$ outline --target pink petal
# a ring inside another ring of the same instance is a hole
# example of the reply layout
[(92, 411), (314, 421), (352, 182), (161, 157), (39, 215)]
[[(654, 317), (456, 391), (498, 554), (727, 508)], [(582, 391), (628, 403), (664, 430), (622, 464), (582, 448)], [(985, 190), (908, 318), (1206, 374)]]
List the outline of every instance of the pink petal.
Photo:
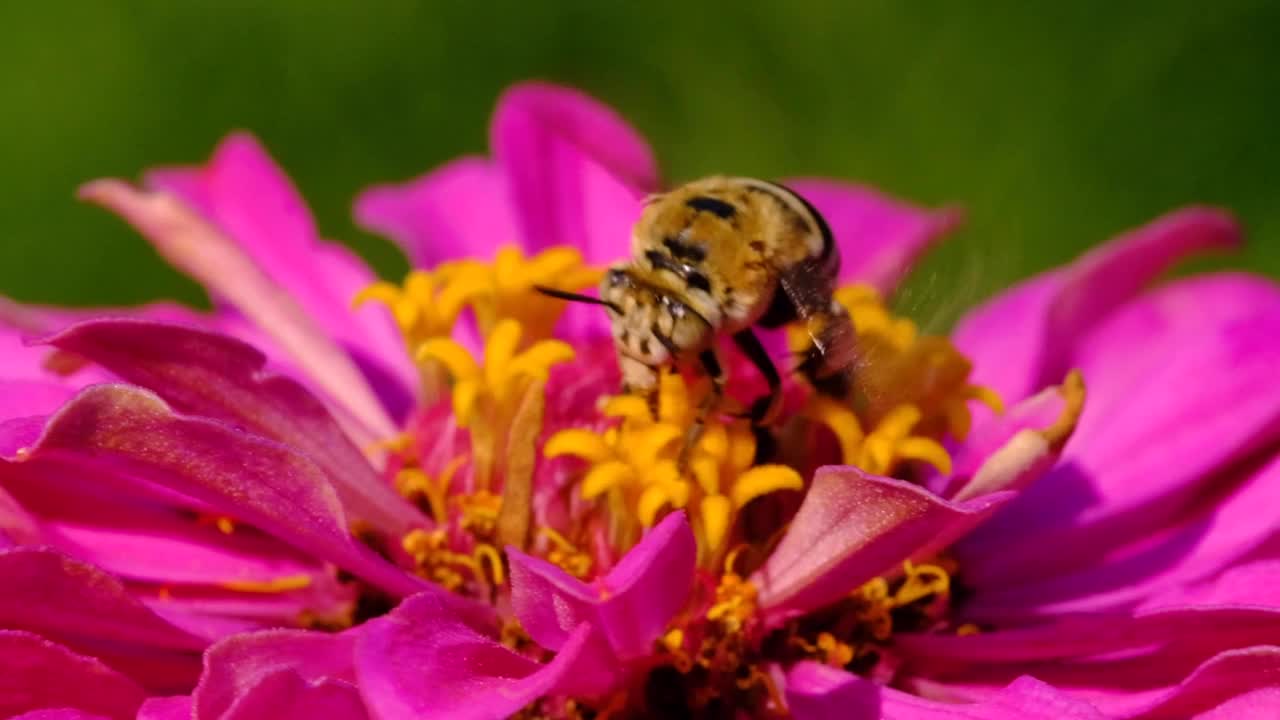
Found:
[(959, 501), (1002, 490), (1021, 490), (1036, 480), (1056, 462), (1062, 451), (1060, 442), (1054, 443), (1042, 432), (1052, 426), (1068, 407), (1062, 387), (1051, 387), (1019, 403), (1002, 414), (978, 423), (968, 438), (952, 452), (953, 470), (951, 478), (941, 478), (939, 493), (950, 500)]
[(457, 720), (505, 718), (536, 699), (548, 694), (593, 695), (608, 689), (614, 678), (608, 663), (610, 653), (596, 633), (585, 623), (576, 629), (552, 661), (543, 665), (515, 652), (492, 637), (496, 622), (489, 610), (452, 596), (421, 595), (410, 598), (386, 617), (368, 623), (356, 646), (356, 670), (364, 700), (378, 720), (413, 720), (438, 717)]
[(188, 696), (174, 696), (172, 697), (153, 697), (146, 700), (138, 711), (136, 720), (192, 720), (192, 699)]
[(67, 385), (50, 380), (35, 379), (29, 380), (2, 379), (0, 383), (0, 416), (4, 419), (32, 416), (44, 416), (50, 414), (71, 397), (74, 391)]
[(338, 492), (352, 521), (366, 522), (400, 535), (425, 523), (425, 518), (376, 474), (365, 457), (343, 432), (323, 404), (293, 379), (265, 371), (266, 358), (252, 347), (229, 337), (194, 329), (135, 320), (102, 320), (78, 324), (46, 340), (52, 346), (86, 357), (124, 379), (154, 391), (180, 412), (202, 415), (229, 422), (298, 449), (322, 466)]
[(427, 588), (426, 583), (391, 566), (350, 536), (348, 521), (335, 491), (319, 466), (285, 446), (205, 419), (176, 416), (160, 398), (136, 387), (121, 385), (99, 385), (84, 390), (49, 421), (43, 436), (31, 450), (30, 461), (48, 458), (71, 463), (89, 473), (142, 478), (205, 502), (237, 520), (246, 522), (291, 544), (345, 568), (388, 592), (402, 596)]
[(80, 710), (65, 708), (49, 709), (35, 710), (11, 717), (10, 720), (108, 720), (105, 716), (86, 713)]
[[(907, 658), (911, 673), (926, 677), (943, 673), (958, 675), (980, 671), (985, 663), (1021, 671), (1034, 661), (1050, 661), (1060, 664), (1071, 658), (1095, 658), (1109, 654), (1123, 663), (1135, 658), (1150, 670), (1158, 669), (1160, 659), (1167, 659), (1171, 668), (1189, 658), (1205, 659), (1223, 651), (1248, 645), (1280, 643), (1280, 610), (1273, 608), (1219, 605), (1215, 606), (1182, 606), (1120, 614), (1097, 613), (1065, 616), (1034, 627), (997, 630), (970, 635), (900, 633), (895, 635), (895, 649)], [(1107, 678), (1106, 664), (1095, 660), (1098, 678)], [(1131, 655), (1113, 655), (1127, 650)]]
[(400, 336), (386, 311), (371, 305), (354, 311), (351, 302), (359, 291), (377, 279), (362, 260), (343, 246), (321, 240), (306, 204), (283, 172), (254, 137), (244, 132), (228, 136), (217, 148), (207, 167), (156, 171), (147, 174), (147, 186), (179, 195), (236, 242), (260, 269), (299, 302), (309, 315), (347, 350), (364, 361), (377, 362), (377, 371), (390, 374), (401, 386), (401, 392), (416, 387), (417, 375), (403, 348)]
[(759, 603), (769, 620), (775, 622), (796, 613), (821, 607), (896, 566), (925, 548), (943, 546), (969, 530), (1014, 496), (1010, 493), (997, 493), (959, 504), (949, 503), (917, 486), (902, 481), (868, 475), (853, 467), (820, 467), (790, 528), (763, 567), (750, 578), (759, 589)]
[(608, 107), (575, 90), (539, 83), (528, 83), (511, 88), (499, 99), (491, 130), (491, 145), (506, 182), (526, 249), (539, 250), (562, 243), (581, 248), (589, 263), (603, 264), (628, 254), (631, 227), (638, 216), (642, 197), (658, 188), (657, 167), (643, 138)]
[[(1097, 658), (1076, 660), (1058, 659), (1035, 662), (997, 664), (963, 661), (954, 665), (944, 680), (907, 679), (903, 684), (927, 695), (957, 701), (985, 699), (998, 691), (1005, 678), (1030, 672), (1075, 697), (1089, 702), (1113, 718), (1181, 718), (1202, 717), (1236, 717), (1224, 714), (1229, 707), (1274, 706), (1280, 663), (1280, 648), (1273, 645), (1249, 645), (1248, 632), (1232, 627), (1232, 641), (1242, 641), (1244, 646), (1217, 652), (1195, 637), (1196, 629), (1185, 628), (1182, 635), (1169, 635), (1154, 642), (1168, 642), (1168, 647), (1155, 651), (1138, 649)], [(1274, 638), (1274, 630), (1264, 634)]]
[(916, 258), (943, 236), (956, 229), (963, 221), (963, 211), (955, 207), (931, 210), (916, 207), (882, 194), (866, 186), (821, 179), (797, 178), (784, 181), (785, 185), (806, 199), (824, 218), (831, 230), (841, 255), (841, 283), (857, 282), (871, 284), (884, 293), (891, 292), (909, 271)]
[(166, 649), (199, 652), (205, 645), (205, 641), (180, 630), (156, 615), (135, 599), (119, 580), (95, 568), (48, 549), (19, 547), (0, 551), (0, 586), (7, 588), (0, 596), (0, 627), (26, 630), (74, 644), (78, 641), (114, 642)]
[(1101, 720), (1105, 717), (1094, 708), (1030, 677), (1022, 677), (977, 703), (946, 703), (930, 700), (880, 686), (873, 682), (829, 666), (806, 660), (791, 668), (786, 675), (786, 696), (788, 707), (795, 720), (873, 720), (881, 718), (888, 720)]
[(443, 261), (463, 257), (491, 259), (503, 244), (520, 244), (521, 235), (500, 169), (488, 159), (470, 157), (457, 160), (403, 184), (374, 186), (361, 193), (355, 203), (355, 217), (362, 227), (386, 235), (396, 241), (405, 252), (412, 266), (430, 268)]
[(369, 716), (358, 690), (349, 683), (333, 680), (307, 681), (291, 670), (283, 670), (267, 676), (244, 691), (233, 705), (223, 714), (216, 716), (201, 713), (194, 716), (199, 719), (216, 717), (220, 720), (313, 720), (320, 717), (329, 720), (366, 720)]
[(132, 681), (93, 658), (78, 655), (67, 648), (30, 633), (11, 630), (0, 630), (0, 715), (9, 716), (42, 708), (67, 708), (62, 711), (47, 711), (46, 718), (61, 718), (71, 720), (78, 716), (71, 714), (54, 715), (50, 712), (68, 713), (75, 709), (84, 711), (83, 717), (90, 714), (119, 720), (130, 719), (145, 697), (143, 690)]
[(1153, 277), (1184, 256), (1209, 249), (1232, 247), (1239, 243), (1240, 229), (1226, 213), (1215, 209), (1194, 207), (1172, 212), (1083, 255), (1072, 264), (1025, 282), (1001, 294), (964, 316), (952, 336), (957, 345), (974, 363), (973, 382), (995, 388), (1007, 402), (1016, 401), (1046, 385), (1058, 382), (1068, 369), (1073, 346), (1090, 329), (1118, 307), (1139, 293)]
[[(1077, 353), (1089, 390), (1083, 416), (1059, 466), (1026, 491), (1013, 505), (964, 541), (957, 550), (968, 581), (980, 589), (1018, 585), (1098, 562), (1106, 552), (1170, 527), (1202, 493), (1226, 491), (1241, 478), (1213, 476), (1255, 451), (1271, 447), (1280, 436), (1280, 393), (1265, 390), (1274, 385), (1274, 369), (1280, 361), (1280, 287), (1244, 276), (1220, 275), (1182, 281), (1129, 304), (1102, 324)], [(1070, 548), (1071, 552), (1043, 553), (1045, 547)]]
[[(1111, 553), (1099, 563), (1092, 563), (1076, 571), (1037, 582), (979, 589), (966, 603), (965, 612), (968, 619), (1008, 622), (1017, 619), (1071, 612), (1127, 609), (1145, 601), (1147, 605), (1157, 600), (1165, 604), (1197, 602), (1196, 583), (1221, 573), (1280, 534), (1272, 518), (1257, 508), (1273, 506), (1280, 495), (1280, 458), (1275, 459), (1220, 500), (1201, 504), (1176, 526), (1155, 537), (1143, 537)], [(1280, 605), (1280, 567), (1261, 566), (1256, 571), (1270, 570), (1254, 580), (1236, 576), (1226, 584), (1236, 592), (1236, 597), (1222, 602)]]
[(1166, 694), (1130, 716), (1136, 718), (1194, 717), (1206, 720), (1233, 720), (1237, 718), (1263, 718), (1280, 716), (1280, 646), (1242, 648), (1221, 653), (1200, 666), (1189, 676)]
[[(289, 687), (297, 677), (303, 686), (329, 680), (354, 682), (353, 654), (357, 637), (361, 630), (356, 629), (336, 634), (289, 630), (272, 630), (229, 637), (210, 647), (205, 656), (205, 671), (192, 696), (196, 716), (202, 718), (221, 718), (236, 705), (244, 702), (244, 695), (263, 682), (280, 683)], [(270, 680), (283, 672), (288, 672), (290, 680)]]
[(176, 626), (202, 637), (217, 639), (239, 633), (259, 631), (269, 628), (297, 627), (309, 617), (321, 619), (346, 617), (357, 600), (357, 589), (331, 576), (312, 575), (310, 585), (302, 589), (272, 592), (248, 592), (239, 586), (195, 585), (164, 585), (166, 592), (142, 595), (142, 599), (151, 610)]
[(80, 196), (117, 212), (146, 236), (168, 260), (239, 309), (248, 318), (268, 333), (343, 411), (348, 430), (358, 441), (367, 442), (391, 436), (396, 428), (356, 365), (296, 299), (262, 270), (244, 250), (167, 193), (144, 193), (116, 180), (99, 180), (82, 187)]
[(618, 658), (629, 659), (648, 655), (672, 618), (684, 605), (692, 588), (696, 559), (696, 542), (683, 513), (670, 513), (656, 526), (603, 578), (589, 585), (573, 577), (554, 564), (525, 554), (512, 547), (506, 548), (510, 565), (513, 611), (532, 638), (545, 648), (560, 650), (580, 625), (588, 624), (602, 631)]

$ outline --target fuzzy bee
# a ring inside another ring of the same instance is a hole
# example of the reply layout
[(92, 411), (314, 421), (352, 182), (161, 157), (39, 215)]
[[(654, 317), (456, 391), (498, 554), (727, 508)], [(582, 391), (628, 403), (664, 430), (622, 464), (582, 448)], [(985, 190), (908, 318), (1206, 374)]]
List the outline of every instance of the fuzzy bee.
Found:
[(840, 260), (830, 229), (819, 213), (803, 198), (783, 186), (756, 179), (716, 176), (694, 181), (648, 199), (632, 234), (633, 257), (610, 268), (602, 282), (599, 299), (541, 288), (542, 292), (566, 299), (601, 304), (608, 308), (625, 391), (653, 395), (660, 367), (697, 363), (713, 382), (713, 395), (703, 413), (720, 400), (726, 378), (715, 349), (716, 338), (727, 334), (764, 376), (770, 393), (753, 404), (750, 415), (756, 424), (769, 425), (779, 409), (781, 380), (778, 371), (751, 328), (756, 325), (772, 329), (794, 321), (803, 322), (813, 342), (797, 368), (821, 391), (842, 396), (848, 395), (854, 356), (854, 330), (845, 309), (832, 298)]

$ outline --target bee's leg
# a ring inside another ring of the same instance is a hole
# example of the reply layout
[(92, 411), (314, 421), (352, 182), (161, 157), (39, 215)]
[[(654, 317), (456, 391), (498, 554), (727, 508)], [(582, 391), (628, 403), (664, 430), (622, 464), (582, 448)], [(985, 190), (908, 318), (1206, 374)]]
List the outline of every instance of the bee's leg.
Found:
[(820, 392), (843, 398), (849, 397), (852, 391), (853, 381), (852, 373), (856, 357), (854, 328), (845, 308), (834, 299), (832, 282), (826, 278), (816, 260), (797, 264), (781, 274), (779, 283), (780, 287), (794, 306), (798, 319), (804, 323), (812, 343), (796, 370), (804, 374)]
[(699, 353), (699, 363), (711, 381), (711, 391), (699, 406), (698, 411), (686, 434), (685, 441), (678, 461), (681, 468), (686, 467), (690, 454), (701, 438), (705, 428), (707, 418), (720, 405), (724, 395), (725, 375), (714, 348), (709, 348)]
[(643, 396), (647, 401), (651, 415), (657, 418), (658, 384), (658, 374), (654, 368), (629, 356), (618, 354), (618, 361), (622, 376), (622, 393), (627, 394), (634, 394)]
[(781, 407), (781, 379), (773, 362), (753, 332), (748, 328), (733, 335), (734, 342), (762, 374), (768, 384), (768, 394), (757, 399), (752, 405), (749, 416), (754, 426), (770, 425), (774, 422)]

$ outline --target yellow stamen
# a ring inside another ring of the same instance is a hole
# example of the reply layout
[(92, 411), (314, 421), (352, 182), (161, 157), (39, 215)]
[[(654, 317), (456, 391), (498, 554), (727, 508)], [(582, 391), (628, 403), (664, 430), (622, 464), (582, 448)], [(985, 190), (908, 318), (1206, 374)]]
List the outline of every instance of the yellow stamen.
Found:
[(735, 635), (740, 633), (750, 619), (754, 616), (757, 606), (756, 602), (757, 590), (753, 584), (731, 573), (722, 576), (716, 590), (716, 602), (707, 610), (706, 619), (721, 626), (725, 633)]
[(478, 544), (472, 553), (478, 565), (482, 567), (487, 566), (495, 585), (505, 585), (505, 577), (502, 558), (496, 548), (489, 544)]
[(577, 291), (597, 284), (602, 276), (602, 271), (584, 266), (581, 253), (572, 247), (552, 247), (528, 259), (519, 248), (509, 246), (500, 249), (492, 265), (471, 260), (459, 262), (457, 282), (464, 287), (465, 303), (471, 307), (482, 332), (489, 335), (501, 321), (508, 319), (518, 321), (532, 339), (550, 338), (555, 323), (565, 308), (565, 302), (539, 293), (534, 286), (541, 286), (570, 291)]
[(220, 586), (226, 589), (240, 592), (270, 594), (282, 593), (306, 588), (310, 586), (312, 582), (311, 576), (303, 573), (285, 576), (266, 581), (252, 580), (234, 580), (222, 582)]
[(858, 619), (875, 640), (883, 642), (891, 637), (893, 630), (893, 610), (930, 597), (948, 597), (950, 592), (950, 574), (944, 566), (947, 562), (941, 561), (935, 564), (915, 564), (908, 560), (903, 563), (904, 578), (894, 589), (884, 577), (878, 577), (866, 583), (852, 594), (860, 603), (856, 614)]
[(423, 343), (418, 352), (420, 358), (438, 361), (448, 368), (454, 379), (452, 395), (455, 418), (459, 426), (469, 430), (473, 449), (473, 474), (477, 488), (487, 489), (499, 463), (505, 462), (507, 470), (530, 464), (531, 459), (517, 453), (519, 442), (511, 443), (516, 437), (535, 437), (541, 430), (541, 414), (537, 413), (536, 427), (515, 427), (521, 407), (527, 407), (530, 393), (542, 394), (551, 366), (574, 358), (573, 348), (560, 341), (542, 340), (521, 351), (517, 350), (524, 331), (515, 320), (502, 320), (490, 335), (484, 351), (485, 364), (482, 368), (461, 345), (450, 339), (434, 339)]
[(421, 498), (428, 502), (433, 518), (438, 522), (444, 522), (446, 518), (446, 500), (453, 477), (467, 458), (459, 457), (451, 460), (441, 473), (439, 477), (433, 480), (425, 471), (415, 467), (406, 468), (397, 472), (394, 482), (397, 491), (407, 499), (415, 501)]
[(566, 539), (563, 535), (548, 526), (539, 527), (538, 534), (548, 539), (553, 544), (547, 554), (547, 559), (576, 577), (585, 578), (589, 574), (592, 564), (591, 558)]
[[(700, 559), (706, 567), (717, 567), (737, 513), (755, 498), (782, 490), (803, 488), (802, 476), (790, 468), (775, 465), (752, 468), (757, 446), (748, 422), (707, 419), (697, 444), (682, 458), (686, 439), (697, 414), (698, 400), (680, 375), (668, 372), (660, 380), (656, 419), (643, 399), (635, 397), (613, 398), (601, 404), (605, 414), (622, 419), (619, 426), (598, 432), (578, 428), (559, 432), (547, 441), (544, 452), (549, 457), (574, 456), (590, 463), (578, 485), (585, 499), (609, 497), (609, 513), (616, 529), (651, 527), (666, 509), (692, 507), (691, 522), (699, 543)], [(632, 538), (632, 533), (619, 531), (615, 535), (624, 539)]]

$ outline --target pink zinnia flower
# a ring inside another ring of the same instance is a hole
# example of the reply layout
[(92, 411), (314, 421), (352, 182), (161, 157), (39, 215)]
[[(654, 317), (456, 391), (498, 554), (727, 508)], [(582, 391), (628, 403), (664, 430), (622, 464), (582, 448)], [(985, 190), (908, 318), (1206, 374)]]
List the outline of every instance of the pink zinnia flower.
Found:
[[(579, 717), (590, 714), (931, 718), (1259, 716), (1280, 707), (1280, 632), (1272, 583), (1278, 545), (1267, 510), (1280, 486), (1280, 396), (1268, 377), (1280, 354), (1280, 291), (1266, 280), (1230, 273), (1149, 285), (1167, 267), (1190, 252), (1235, 245), (1239, 231), (1224, 213), (1199, 207), (1175, 212), (991, 300), (962, 319), (953, 340), (925, 335), (882, 303), (913, 258), (958, 220), (955, 211), (926, 212), (852, 185), (802, 179), (786, 183), (823, 212), (846, 258), (840, 295), (858, 328), (864, 403), (847, 408), (790, 381), (784, 421), (764, 437), (727, 415), (712, 421), (684, 465), (677, 460), (702, 387), (677, 374), (664, 377), (657, 408), (618, 393), (617, 369), (598, 308), (572, 308), (533, 292), (535, 283), (577, 290), (595, 283), (597, 265), (623, 256), (641, 196), (659, 189), (656, 166), (641, 138), (610, 110), (571, 90), (527, 84), (504, 95), (493, 123), (493, 159), (463, 159), (405, 185), (374, 188), (356, 202), (359, 220), (396, 238), (418, 268), (401, 284), (377, 283), (354, 257), (320, 241), (299, 199), (252, 139), (230, 138), (206, 169), (152, 173), (147, 192), (110, 180), (87, 185), (85, 195), (120, 212), (174, 262), (209, 286), (217, 309), (207, 316), (162, 306), (58, 328), (77, 318), (53, 309), (9, 308), (1, 481), (7, 549), (0, 557), (0, 576), (23, 591), (5, 609), (0, 663), (31, 692), (0, 694), (3, 710), (65, 707), (128, 718), (151, 691), (139, 717)], [(758, 390), (748, 365), (733, 360), (734, 400), (748, 403)], [(46, 678), (57, 673), (98, 691), (86, 696)], [(34, 349), (17, 344), (18, 332), (46, 335)], [(192, 694), (193, 662), (211, 641)]]

